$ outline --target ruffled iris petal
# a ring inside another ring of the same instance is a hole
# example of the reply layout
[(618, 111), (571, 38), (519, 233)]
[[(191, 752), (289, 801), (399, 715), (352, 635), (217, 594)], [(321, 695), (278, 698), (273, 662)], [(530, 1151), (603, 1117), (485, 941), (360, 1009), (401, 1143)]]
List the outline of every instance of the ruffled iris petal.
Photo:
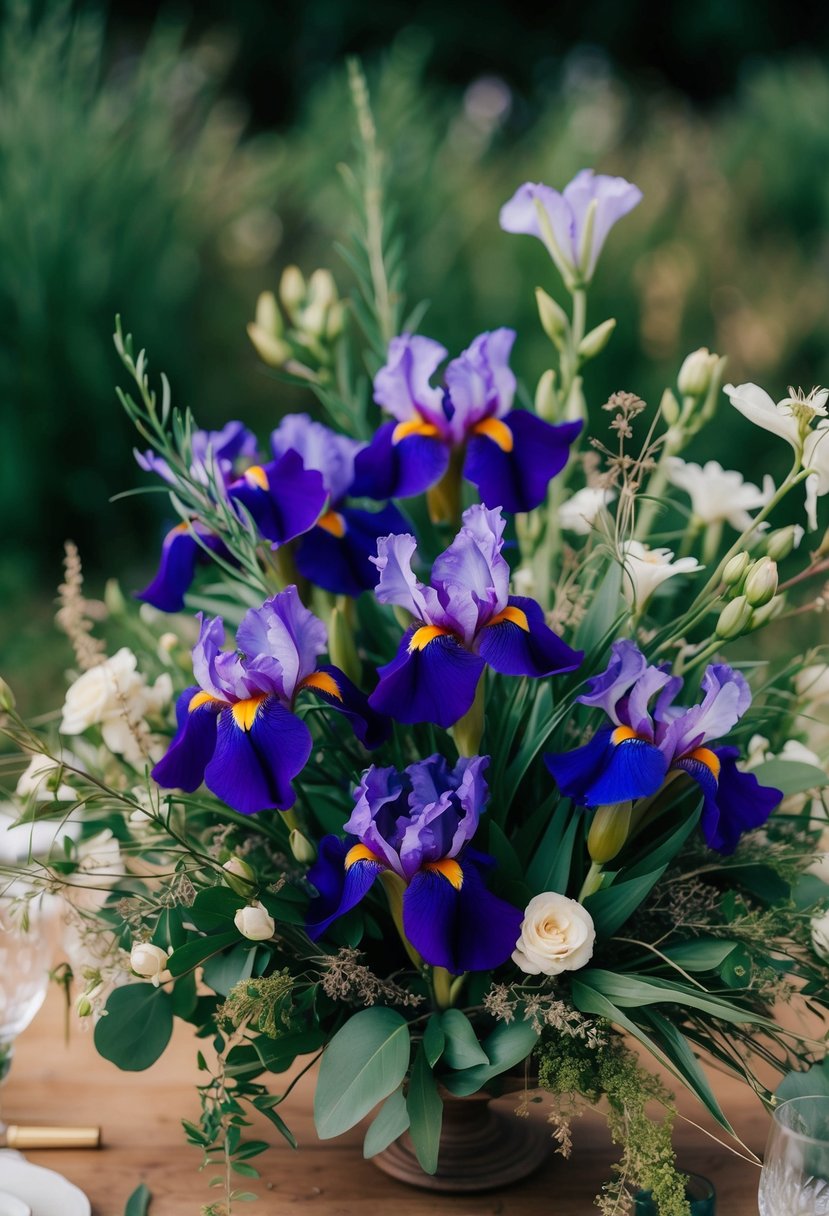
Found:
[(306, 469), (299, 454), (291, 449), (277, 460), (262, 466), (262, 472), (267, 482), (266, 488), (256, 482), (250, 474), (234, 482), (229, 489), (230, 496), (240, 502), (250, 513), (263, 536), (274, 544), (283, 544), (304, 533), (314, 525), (326, 503), (327, 495), (322, 475), (316, 470)]
[(377, 553), (377, 539), (388, 534), (405, 532), (408, 525), (401, 513), (390, 504), (379, 511), (374, 512), (348, 507), (337, 507), (337, 514), (341, 517), (344, 529), (341, 537), (322, 527), (316, 526), (300, 539), (296, 554), (297, 568), (308, 581), (329, 592), (357, 597), (365, 590), (373, 589), (377, 581), (377, 569), (370, 559)]
[(205, 782), (212, 792), (240, 813), (249, 814), (270, 808), (289, 809), (297, 798), (290, 782), (304, 769), (312, 749), (312, 738), (308, 727), (273, 697), (266, 697), (257, 708), (249, 729), (245, 729), (238, 724), (231, 709), (224, 709), (219, 717), (215, 752), (205, 771)]
[(544, 755), (544, 762), (557, 784), (562, 794), (579, 802), (583, 802), (586, 791), (599, 776), (608, 762), (613, 748), (611, 740), (612, 727), (598, 730), (587, 744), (563, 753)]
[[(158, 570), (154, 579), (145, 589), (134, 594), (136, 598), (150, 604), (160, 611), (171, 613), (181, 611), (184, 607), (184, 598), (192, 583), (197, 565), (206, 564), (210, 558), (186, 525), (177, 525), (166, 534), (162, 546)], [(223, 542), (216, 536), (200, 528), (199, 532), (204, 546), (228, 559), (230, 556)]]
[(369, 750), (375, 749), (388, 739), (392, 725), (387, 716), (371, 707), (368, 697), (335, 665), (321, 665), (303, 687), (349, 719), (355, 734), (362, 744)]
[(541, 677), (573, 670), (578, 667), (583, 658), (583, 652), (574, 651), (546, 625), (543, 610), (534, 600), (522, 597), (509, 597), (507, 612), (504, 619), (481, 630), (478, 650), (482, 658), (496, 671), (503, 675)]
[(614, 745), (612, 727), (597, 732), (587, 745), (566, 753), (545, 756), (545, 763), (557, 782), (563, 794), (586, 806), (601, 806), (648, 796), (657, 792), (663, 783), (667, 769), (666, 761), (659, 749), (644, 740), (630, 739)]
[(167, 789), (179, 789), (189, 793), (193, 792), (201, 785), (205, 775), (205, 770), (216, 748), (217, 730), (217, 716), (223, 707), (223, 701), (211, 700), (190, 711), (190, 703), (201, 691), (198, 686), (192, 686), (181, 694), (176, 702), (177, 731), (165, 755), (152, 770), (152, 778), (161, 787)]
[(331, 834), (321, 839), (317, 861), (309, 870), (307, 877), (312, 886), (316, 888), (318, 895), (310, 904), (306, 929), (312, 940), (317, 940), (332, 922), (349, 911), (361, 901), (373, 884), (377, 876), (385, 867), (379, 863), (368, 860), (355, 861), (346, 871), (345, 858), (353, 842), (343, 841)]
[(444, 967), (455, 975), (467, 971), (482, 971), (496, 968), (509, 958), (519, 937), (523, 912), (487, 891), (476, 863), (466, 854), (461, 860), (462, 883), (459, 890), (439, 871), (422, 870), (414, 877), (403, 895), (403, 920), (406, 937), (429, 965)]
[(394, 660), (378, 670), (380, 682), (369, 698), (369, 704), (376, 710), (404, 723), (432, 722), (446, 729), (459, 720), (471, 707), (479, 679), (485, 665), (483, 658), (464, 649), (452, 635), (439, 635), (420, 649), (408, 650), (415, 631), (413, 627), (404, 635)]
[(449, 461), (449, 449), (440, 438), (413, 434), (394, 444), (393, 437), (397, 423), (389, 422), (380, 427), (367, 447), (358, 453), (355, 462), (355, 477), (350, 492), (351, 497), (367, 497), (376, 499), (407, 498), (423, 492), (439, 481), (447, 469)]
[(500, 506), (511, 513), (531, 511), (545, 499), (549, 481), (561, 471), (567, 463), (570, 447), (582, 428), (581, 420), (555, 425), (548, 423), (529, 411), (513, 410), (502, 420), (512, 435), (512, 449), (507, 451), (487, 435), (473, 434), (469, 440), (464, 468), (464, 477), (477, 486), (483, 502), (490, 507)]
[(675, 765), (688, 773), (700, 786), (704, 799), (700, 826), (707, 846), (724, 854), (734, 853), (742, 833), (761, 827), (769, 818), (783, 797), (782, 791), (773, 787), (762, 786), (753, 773), (740, 771), (736, 766), (737, 748), (723, 747), (713, 750), (720, 763), (719, 779), (707, 765), (691, 756), (680, 760)]

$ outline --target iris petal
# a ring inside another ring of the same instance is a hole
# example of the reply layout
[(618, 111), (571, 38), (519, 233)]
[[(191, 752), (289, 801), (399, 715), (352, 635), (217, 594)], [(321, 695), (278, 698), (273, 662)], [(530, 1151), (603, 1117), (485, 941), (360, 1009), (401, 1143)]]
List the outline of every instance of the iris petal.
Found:
[(240, 813), (249, 814), (270, 808), (289, 809), (297, 798), (290, 782), (303, 770), (311, 753), (312, 739), (307, 726), (273, 697), (267, 697), (261, 702), (248, 730), (238, 726), (232, 713), (226, 710), (219, 717), (215, 752), (205, 771), (205, 782), (212, 792)]
[(738, 749), (731, 747), (713, 749), (720, 766), (719, 781), (709, 766), (690, 756), (680, 760), (675, 765), (688, 773), (700, 786), (704, 799), (700, 827), (708, 847), (725, 854), (733, 853), (743, 833), (758, 828), (766, 822), (783, 797), (782, 791), (773, 787), (763, 787), (752, 773), (739, 770), (736, 765)]
[(377, 553), (377, 537), (408, 531), (408, 525), (399, 511), (390, 504), (376, 512), (341, 506), (339, 512), (344, 525), (344, 533), (339, 537), (322, 527), (314, 527), (300, 540), (296, 554), (297, 567), (302, 575), (315, 585), (334, 594), (341, 594), (357, 597), (365, 590), (373, 589), (377, 581), (377, 569), (370, 559)]
[(333, 665), (321, 665), (313, 675), (306, 680), (303, 687), (314, 694), (349, 719), (355, 734), (368, 750), (373, 750), (388, 739), (391, 728), (390, 720), (371, 706), (367, 697), (340, 669)]
[(585, 806), (600, 806), (647, 796), (656, 793), (663, 783), (667, 769), (665, 760), (658, 748), (644, 740), (630, 738), (618, 743), (613, 742), (614, 730), (607, 728), (597, 732), (587, 745), (566, 753), (545, 756), (545, 763), (557, 782), (562, 793)]
[(308, 880), (316, 889), (319, 895), (309, 905), (307, 931), (312, 940), (317, 940), (333, 921), (349, 911), (361, 901), (373, 884), (377, 876), (385, 867), (381, 863), (368, 860), (356, 861), (346, 869), (345, 859), (353, 841), (343, 841), (331, 834), (321, 839), (317, 860), (307, 873)]
[(534, 600), (522, 597), (509, 597), (507, 610), (482, 630), (478, 649), (480, 654), (494, 670), (504, 675), (542, 677), (573, 670), (581, 663), (584, 653), (572, 650), (546, 624), (543, 611)]
[(153, 780), (163, 788), (194, 792), (204, 780), (205, 770), (216, 748), (217, 728), (217, 716), (223, 707), (223, 702), (210, 698), (193, 709), (189, 709), (191, 701), (201, 693), (199, 686), (192, 686), (184, 691), (177, 700), (176, 711), (178, 728), (165, 756), (156, 764), (152, 771)]
[(380, 427), (367, 447), (358, 453), (355, 462), (355, 477), (350, 493), (352, 497), (368, 497), (376, 499), (405, 498), (419, 494), (438, 482), (448, 468), (450, 450), (440, 438), (414, 434), (393, 443), (396, 422), (389, 422)]
[(229, 494), (247, 509), (264, 537), (275, 544), (282, 544), (307, 531), (315, 524), (326, 502), (327, 494), (323, 478), (318, 471), (305, 468), (301, 456), (292, 449), (276, 460), (262, 467), (256, 476), (250, 471), (229, 488)]
[(145, 589), (136, 593), (136, 598), (148, 603), (160, 611), (171, 613), (181, 611), (184, 607), (184, 598), (192, 583), (197, 565), (206, 564), (210, 560), (203, 545), (229, 560), (230, 556), (221, 539), (195, 524), (203, 544), (198, 542), (187, 524), (178, 524), (167, 533), (162, 544), (159, 566), (155, 577)]
[(415, 632), (416, 626), (404, 635), (395, 658), (379, 670), (380, 682), (369, 698), (370, 707), (403, 723), (432, 722), (446, 729), (458, 721), (471, 707), (484, 665), (484, 659), (463, 648), (455, 638), (446, 634), (435, 637), (420, 649), (409, 650), (409, 644)]
[(477, 486), (483, 502), (490, 507), (500, 506), (508, 512), (527, 512), (538, 506), (546, 497), (549, 481), (563, 469), (567, 462), (571, 445), (581, 430), (581, 421), (552, 425), (526, 410), (513, 410), (502, 420), (512, 434), (512, 446), (510, 451), (484, 434), (475, 434), (469, 440), (464, 468), (464, 477)]

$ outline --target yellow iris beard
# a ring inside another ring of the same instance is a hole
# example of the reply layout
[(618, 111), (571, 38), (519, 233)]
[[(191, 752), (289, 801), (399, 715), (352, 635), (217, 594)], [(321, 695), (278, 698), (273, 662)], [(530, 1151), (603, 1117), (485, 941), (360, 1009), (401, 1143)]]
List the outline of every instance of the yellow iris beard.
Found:
[(476, 424), (472, 429), (473, 433), (485, 436), (494, 442), (503, 451), (507, 453), (513, 451), (514, 441), (513, 434), (508, 426), (499, 419), (490, 417)]
[(342, 701), (342, 694), (335, 680), (329, 673), (323, 672), (314, 672), (303, 680), (300, 687), (314, 688), (326, 693), (336, 698), (337, 700)]
[(520, 609), (514, 606), (509, 605), (494, 617), (488, 624), (489, 627), (505, 622), (513, 623), (524, 631), (529, 633), (529, 624), (526, 614)]
[(395, 445), (405, 438), (415, 435), (433, 438), (439, 437), (439, 432), (435, 425), (419, 418), (399, 423), (394, 429), (391, 442)]
[(408, 646), (408, 650), (410, 653), (424, 649), (429, 643), (439, 637), (448, 635), (450, 631), (444, 628), (433, 625), (419, 627), (413, 635)]
[(253, 724), (260, 706), (267, 698), (266, 693), (258, 696), (242, 700), (233, 705), (231, 711), (236, 724), (241, 730), (249, 731)]

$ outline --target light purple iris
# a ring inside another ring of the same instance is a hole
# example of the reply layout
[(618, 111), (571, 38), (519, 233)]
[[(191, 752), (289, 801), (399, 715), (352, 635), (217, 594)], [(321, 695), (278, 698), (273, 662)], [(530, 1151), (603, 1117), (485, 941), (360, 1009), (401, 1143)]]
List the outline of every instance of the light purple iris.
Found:
[(386, 722), (370, 709), (364, 695), (337, 667), (317, 663), (327, 644), (326, 626), (303, 605), (293, 585), (244, 616), (236, 635), (238, 650), (224, 651), (224, 627), (220, 618), (200, 618), (200, 635), (193, 651), (193, 672), (197, 683), (183, 691), (177, 702), (178, 729), (164, 758), (155, 766), (152, 776), (159, 786), (193, 792), (202, 783), (236, 810), (246, 814), (269, 808), (288, 809), (296, 798), (291, 782), (307, 764), (313, 741), (307, 725), (295, 713), (296, 698), (306, 689), (349, 718), (358, 737), (368, 748), (379, 745), (388, 733)]
[(493, 864), (492, 859), (470, 848), (489, 794), (484, 774), (488, 757), (461, 759), (453, 769), (442, 756), (434, 755), (399, 772), (392, 768), (369, 768), (357, 790), (355, 807), (344, 828), (347, 839), (327, 835), (321, 842), (319, 857), (307, 876), (319, 894), (309, 910), (309, 934), (315, 939), (363, 898), (381, 873), (393, 872), (405, 885), (402, 901), (405, 936), (427, 963), (456, 972), (492, 969), (507, 960), (518, 937), (523, 912), (488, 892), (482, 876)]
[(586, 282), (591, 279), (601, 250), (612, 227), (642, 201), (642, 191), (624, 178), (593, 174), (593, 170), (586, 169), (579, 172), (561, 192), (541, 183), (524, 183), (500, 211), (500, 225), (506, 232), (532, 235), (548, 243), (540, 222), (537, 207), (540, 203), (549, 221), (556, 244), (550, 251), (563, 274), (572, 280)]
[(546, 626), (542, 609), (534, 600), (509, 595), (509, 567), (502, 554), (504, 525), (500, 510), (476, 505), (464, 512), (463, 526), (451, 545), (433, 563), (431, 585), (423, 585), (410, 568), (416, 549), (415, 537), (406, 534), (380, 538), (376, 563), (380, 576), (375, 593), (380, 602), (406, 608), (415, 622), (402, 639), (396, 657), (379, 671), (380, 681), (369, 702), (373, 707), (403, 722), (430, 721), (447, 728), (469, 711), (485, 664), (502, 674), (540, 677), (576, 669), (583, 656), (572, 650)]
[(354, 477), (354, 464), (357, 453), (364, 447), (364, 443), (334, 431), (304, 414), (292, 414), (284, 417), (279, 426), (272, 432), (270, 441), (274, 459), (278, 461), (286, 452), (293, 450), (301, 456), (304, 468), (321, 472), (330, 503), (336, 504), (349, 493)]
[(736, 769), (737, 748), (708, 746), (728, 733), (751, 705), (751, 691), (743, 675), (724, 664), (709, 665), (701, 679), (701, 701), (687, 708), (674, 703), (684, 683), (665, 666), (651, 666), (632, 640), (615, 642), (607, 670), (589, 681), (589, 691), (578, 698), (583, 704), (603, 710), (611, 724), (600, 728), (586, 745), (568, 752), (544, 757), (563, 794), (586, 806), (611, 805), (653, 795), (661, 789), (670, 771), (685, 771), (699, 784), (704, 796), (701, 826), (708, 845), (726, 853), (734, 850), (741, 833), (764, 823), (783, 796), (779, 790), (761, 786), (753, 775)]

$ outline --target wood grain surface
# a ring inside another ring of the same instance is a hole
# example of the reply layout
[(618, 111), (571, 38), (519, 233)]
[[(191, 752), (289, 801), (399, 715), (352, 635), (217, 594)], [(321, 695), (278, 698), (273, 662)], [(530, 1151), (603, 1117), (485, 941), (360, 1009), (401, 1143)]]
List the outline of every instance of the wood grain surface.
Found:
[[(101, 1124), (104, 1142), (102, 1150), (28, 1152), (29, 1160), (61, 1172), (89, 1195), (95, 1216), (123, 1216), (125, 1201), (141, 1180), (152, 1192), (151, 1216), (198, 1216), (201, 1204), (218, 1197), (198, 1170), (200, 1155), (185, 1143), (179, 1120), (197, 1114), (195, 1043), (188, 1027), (178, 1025), (171, 1045), (156, 1066), (144, 1073), (124, 1074), (96, 1055), (91, 1035), (74, 1030), (68, 1047), (63, 1040), (62, 1011), (57, 995), (53, 993), (31, 1027), (20, 1039), (11, 1075), (2, 1092), (2, 1115), (8, 1123)], [(536, 1176), (508, 1191), (469, 1197), (446, 1197), (415, 1191), (389, 1179), (361, 1157), (361, 1129), (324, 1145), (316, 1140), (311, 1117), (313, 1082), (310, 1074), (298, 1086), (282, 1111), (301, 1144), (295, 1153), (266, 1124), (256, 1130), (275, 1147), (261, 1158), (261, 1182), (240, 1179), (241, 1187), (260, 1192), (260, 1204), (239, 1204), (240, 1216), (280, 1216), (303, 1211), (321, 1216), (409, 1216), (449, 1212), (474, 1216), (592, 1216), (595, 1191), (608, 1176), (614, 1153), (599, 1113), (590, 1110), (574, 1126), (574, 1153), (569, 1163), (554, 1156)], [(693, 1125), (679, 1121), (675, 1137), (680, 1163), (685, 1170), (704, 1174), (716, 1182), (719, 1216), (756, 1216), (759, 1169), (729, 1153)], [(761, 1152), (769, 1120), (758, 1102), (732, 1082), (714, 1075), (715, 1088), (737, 1130), (754, 1150)], [(712, 1127), (692, 1102), (682, 1100), (681, 1110), (708, 1129)], [(540, 1109), (532, 1117), (545, 1117)]]

